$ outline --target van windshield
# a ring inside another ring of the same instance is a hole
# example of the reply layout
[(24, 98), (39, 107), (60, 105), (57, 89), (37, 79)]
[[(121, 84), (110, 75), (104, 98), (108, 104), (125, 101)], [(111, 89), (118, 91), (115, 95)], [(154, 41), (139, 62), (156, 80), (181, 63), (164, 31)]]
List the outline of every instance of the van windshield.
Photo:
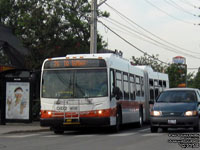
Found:
[(158, 97), (157, 102), (164, 102), (168, 103), (169, 102), (174, 103), (172, 102), (177, 103), (186, 103), (197, 102), (197, 97), (195, 93), (195, 91), (183, 90), (179, 91), (166, 91), (162, 93), (160, 93), (162, 94)]

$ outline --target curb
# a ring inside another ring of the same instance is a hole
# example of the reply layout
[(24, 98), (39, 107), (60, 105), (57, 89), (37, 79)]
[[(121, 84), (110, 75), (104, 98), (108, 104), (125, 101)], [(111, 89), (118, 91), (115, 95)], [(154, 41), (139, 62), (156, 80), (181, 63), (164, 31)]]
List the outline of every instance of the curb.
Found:
[(50, 131), (49, 127), (48, 129), (36, 129), (30, 130), (32, 129), (28, 130), (19, 130), (13, 131), (9, 131), (5, 133), (1, 133), (5, 135), (7, 134), (11, 134), (22, 133), (27, 133), (40, 132), (45, 132)]

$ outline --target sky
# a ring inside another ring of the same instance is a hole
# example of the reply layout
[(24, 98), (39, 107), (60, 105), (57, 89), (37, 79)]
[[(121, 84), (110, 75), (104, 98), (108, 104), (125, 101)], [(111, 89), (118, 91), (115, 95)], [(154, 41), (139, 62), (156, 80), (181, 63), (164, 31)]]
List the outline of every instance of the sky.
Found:
[[(107, 27), (98, 22), (98, 31), (103, 37), (103, 38), (108, 44), (107, 48), (111, 50), (119, 50), (123, 52), (123, 57), (130, 60), (132, 56), (139, 57), (143, 56), (143, 53), (139, 52), (136, 48), (125, 42), (108, 29), (107, 26), (130, 43), (141, 50), (150, 55), (158, 55), (159, 60), (168, 63), (172, 63), (172, 58), (177, 56), (181, 56), (185, 57), (188, 68), (200, 68), (200, 24), (200, 8), (200, 0), (108, 0), (103, 4), (99, 8), (100, 10), (110, 12), (110, 18), (103, 18), (101, 17), (97, 19), (104, 23)], [(189, 72), (197, 71), (197, 69), (190, 69)]]

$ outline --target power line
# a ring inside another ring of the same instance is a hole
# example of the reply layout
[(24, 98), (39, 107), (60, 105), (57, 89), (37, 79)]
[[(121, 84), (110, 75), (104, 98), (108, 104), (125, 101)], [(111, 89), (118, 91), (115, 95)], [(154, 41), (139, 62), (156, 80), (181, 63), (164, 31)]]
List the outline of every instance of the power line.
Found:
[[(136, 35), (134, 34), (134, 36), (137, 36), (139, 39), (141, 39), (158, 47), (164, 48), (166, 50), (171, 52), (174, 52), (174, 53), (182, 53), (184, 55), (188, 56), (188, 57), (192, 57), (192, 58), (200, 59), (200, 58), (180, 51), (178, 50), (168, 46), (169, 45), (164, 44), (144, 34), (141, 34), (140, 32), (136, 31), (133, 29), (113, 19), (109, 18), (109, 20), (111, 20), (117, 23), (117, 24), (115, 24), (113, 22), (111, 22), (105, 19), (103, 19), (111, 23), (111, 24), (114, 24), (115, 26), (118, 26), (119, 28), (122, 28), (121, 26), (123, 26), (123, 30), (124, 30), (124, 27), (128, 28), (129, 30), (131, 30), (131, 31), (126, 31), (129, 32), (133, 34), (132, 31), (133, 31), (139, 35)], [(147, 40), (143, 38), (144, 37), (146, 38), (149, 39), (149, 40)], [(119, 25), (122, 25), (119, 27)], [(142, 38), (141, 36), (143, 36)], [(149, 40), (151, 40), (150, 42)], [(153, 41), (152, 43), (151, 41)], [(126, 29), (125, 29), (126, 30)], [(155, 43), (154, 43), (155, 42)]]
[(97, 21), (99, 22), (103, 25), (109, 30), (117, 36), (127, 43), (131, 46), (135, 48), (135, 49), (148, 56), (154, 59), (155, 60), (167, 65), (169, 65), (169, 64), (158, 59), (156, 59), (152, 56), (146, 52), (137, 47), (124, 38), (114, 31), (109, 27), (101, 21)]
[(181, 0), (179, 1), (183, 1), (181, 2), (183, 3), (190, 6), (194, 8), (200, 8), (187, 1)]
[(144, 0), (144, 1), (153, 7), (154, 7), (163, 13), (172, 18), (179, 21), (187, 24), (191, 24), (196, 25), (194, 23), (187, 21), (183, 20), (172, 15), (163, 10), (152, 3), (148, 0)]
[[(128, 21), (130, 21), (127, 23), (131, 23), (130, 22), (137, 26), (139, 28), (151, 35), (164, 42), (177, 48), (181, 50), (182, 50), (196, 54), (200, 54), (200, 53), (191, 51), (187, 49), (180, 47), (174, 44), (163, 39), (149, 31), (136, 23), (132, 20), (115, 9), (109, 5), (110, 4), (105, 3), (108, 7), (118, 14), (123, 20)], [(126, 19), (128, 20), (125, 20)]]
[(167, 1), (168, 0), (164, 0), (167, 4), (173, 7), (182, 11), (183, 12), (193, 16), (197, 17), (199, 16), (188, 11), (179, 5), (175, 2), (171, 0)]

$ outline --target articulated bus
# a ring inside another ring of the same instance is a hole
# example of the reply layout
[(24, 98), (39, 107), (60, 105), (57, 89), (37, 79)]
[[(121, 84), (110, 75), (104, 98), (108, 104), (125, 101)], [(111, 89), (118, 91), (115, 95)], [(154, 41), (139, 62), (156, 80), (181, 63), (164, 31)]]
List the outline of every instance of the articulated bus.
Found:
[(168, 75), (166, 74), (155, 72), (149, 66), (135, 66), (129, 61), (116, 54), (110, 53), (105, 54), (90, 54), (68, 55), (65, 57), (51, 58), (45, 60), (42, 67), (41, 80), (41, 116), (40, 120), (41, 126), (49, 126), (56, 133), (63, 133), (64, 130), (76, 127), (109, 127), (113, 129), (113, 131), (118, 131), (122, 124), (137, 122), (141, 127), (143, 122), (149, 120), (149, 101), (155, 99), (161, 91), (169, 87)]

